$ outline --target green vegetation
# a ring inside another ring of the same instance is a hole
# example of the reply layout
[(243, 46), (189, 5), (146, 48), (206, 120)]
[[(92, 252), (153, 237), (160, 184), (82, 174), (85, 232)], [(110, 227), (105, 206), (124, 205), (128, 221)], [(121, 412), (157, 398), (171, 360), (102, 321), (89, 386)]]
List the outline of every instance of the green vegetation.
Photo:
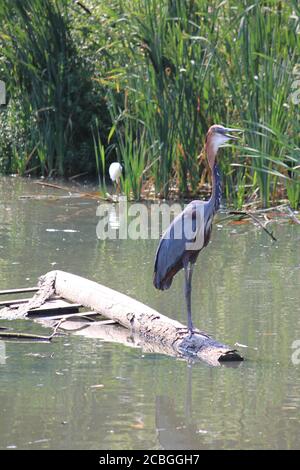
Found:
[(175, 188), (182, 194), (194, 194), (198, 192), (204, 167), (198, 158), (208, 126), (216, 122), (246, 129), (241, 144), (225, 151), (220, 161), (227, 201), (238, 207), (258, 197), (263, 207), (287, 197), (292, 208), (297, 208), (300, 200), (300, 143), (300, 104), (294, 98), (297, 93), (299, 52), (300, 12), (297, 0), (284, 1), (240, 0), (217, 1), (191, 0), (87, 0), (80, 2), (69, 0), (2, 0), (0, 7), (0, 79), (6, 82), (8, 105), (0, 107), (0, 170), (10, 172), (66, 176), (86, 171), (92, 176), (98, 174), (101, 185), (105, 184), (103, 174), (113, 159), (119, 159), (124, 167), (123, 191), (138, 200), (146, 184), (162, 197), (168, 197)]

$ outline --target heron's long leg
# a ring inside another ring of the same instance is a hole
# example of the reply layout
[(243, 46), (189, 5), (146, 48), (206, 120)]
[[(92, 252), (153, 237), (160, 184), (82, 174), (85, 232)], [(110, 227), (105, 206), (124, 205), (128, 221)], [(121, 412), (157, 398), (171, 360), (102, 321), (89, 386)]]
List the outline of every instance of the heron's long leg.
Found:
[(188, 330), (191, 338), (193, 332), (192, 314), (191, 309), (191, 291), (192, 287), (191, 282), (192, 284), (193, 263), (188, 262), (184, 264), (185, 280), (185, 295), (187, 308)]

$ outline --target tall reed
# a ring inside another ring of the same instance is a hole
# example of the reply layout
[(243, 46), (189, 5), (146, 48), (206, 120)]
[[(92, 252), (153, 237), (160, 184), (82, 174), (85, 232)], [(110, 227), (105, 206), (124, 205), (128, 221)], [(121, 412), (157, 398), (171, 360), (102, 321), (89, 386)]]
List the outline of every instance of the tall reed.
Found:
[[(166, 197), (170, 187), (175, 183), (181, 192), (198, 189), (199, 175), (197, 156), (203, 144), (203, 137), (209, 125), (215, 122), (229, 123), (245, 129), (244, 145), (230, 157), (227, 151), (221, 161), (227, 198), (240, 207), (251, 195), (258, 185), (263, 206), (267, 206), (276, 195), (278, 183), (287, 187), (287, 195), (295, 208), (299, 202), (298, 189), (299, 169), (295, 162), (299, 146), (297, 116), (298, 110), (290, 101), (293, 79), (292, 70), (299, 57), (296, 46), (299, 18), (293, 14), (293, 6), (280, 2), (233, 2), (227, 3), (196, 1), (192, 2), (156, 0), (152, 2), (140, 1), (123, 3), (122, 39), (123, 51), (123, 72), (118, 77), (118, 95), (122, 94), (124, 106), (119, 109), (141, 121), (145, 127), (144, 139), (151, 143), (157, 142), (160, 147), (160, 160), (151, 168), (157, 192)], [(116, 97), (110, 93), (110, 100), (116, 101)], [(282, 139), (282, 135), (289, 135), (290, 139)]]
[[(39, 164), (41, 173), (63, 175), (68, 173), (70, 165), (75, 169), (79, 168), (78, 157), (84, 150), (83, 140), (91, 139), (90, 131), (90, 127), (95, 109), (93, 92), (92, 71), (93, 67), (79, 53), (73, 36), (70, 10), (73, 3), (68, 0), (3, 0), (0, 5), (0, 52), (2, 59), (4, 77), (7, 83), (8, 99), (12, 107), (20, 106), (23, 112), (23, 117), (18, 124), (11, 122), (11, 131), (12, 147), (16, 161), (21, 160), (25, 169), (29, 154), (33, 152), (31, 166)], [(15, 140), (14, 133), (19, 125), (23, 130), (23, 141)], [(88, 147), (92, 149), (92, 140)], [(90, 159), (92, 152), (88, 151)]]
[[(76, 171), (80, 166), (101, 173), (101, 183), (112, 158), (118, 158), (124, 167), (123, 191), (139, 199), (145, 181), (153, 183), (156, 193), (166, 198), (174, 188), (182, 194), (198, 192), (204, 167), (198, 158), (208, 126), (217, 122), (245, 129), (245, 135), (240, 145), (223, 151), (220, 162), (227, 201), (239, 207), (251, 201), (258, 190), (262, 206), (268, 206), (271, 202), (287, 198), (294, 209), (299, 206), (300, 104), (291, 97), (297, 95), (296, 65), (300, 64), (299, 41), (299, 6), (297, 1), (232, 0), (228, 1), (184, 0), (86, 0), (83, 6), (70, 0), (4, 0), (0, 6), (0, 47), (1, 69), (8, 83), (9, 104), (6, 109), (0, 109), (0, 124), (4, 137), (0, 144), (3, 168), (21, 173), (38, 164), (41, 172), (64, 174)], [(98, 123), (94, 130), (94, 139), (91, 129), (97, 119)]]

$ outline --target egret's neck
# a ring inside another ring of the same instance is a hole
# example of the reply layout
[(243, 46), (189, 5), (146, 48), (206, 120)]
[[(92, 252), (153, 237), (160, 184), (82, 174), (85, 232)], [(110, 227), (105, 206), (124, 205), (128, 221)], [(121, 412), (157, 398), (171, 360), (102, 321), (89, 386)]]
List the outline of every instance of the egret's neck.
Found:
[(211, 196), (209, 200), (209, 202), (212, 206), (215, 213), (218, 209), (219, 209), (221, 200), (222, 193), (221, 178), (219, 168), (216, 162), (215, 161), (212, 171), (212, 191)]

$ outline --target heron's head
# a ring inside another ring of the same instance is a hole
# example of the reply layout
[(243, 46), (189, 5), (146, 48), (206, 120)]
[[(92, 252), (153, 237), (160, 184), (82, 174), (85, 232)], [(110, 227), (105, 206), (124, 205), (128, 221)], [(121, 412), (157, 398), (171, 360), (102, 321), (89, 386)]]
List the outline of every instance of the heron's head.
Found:
[(225, 143), (230, 140), (237, 140), (239, 137), (231, 133), (242, 132), (242, 130), (238, 129), (224, 127), (221, 125), (214, 124), (216, 125), (211, 126), (208, 131), (206, 137), (206, 144), (207, 156), (210, 167), (213, 168), (215, 160), (216, 155), (219, 148), (221, 146)]

